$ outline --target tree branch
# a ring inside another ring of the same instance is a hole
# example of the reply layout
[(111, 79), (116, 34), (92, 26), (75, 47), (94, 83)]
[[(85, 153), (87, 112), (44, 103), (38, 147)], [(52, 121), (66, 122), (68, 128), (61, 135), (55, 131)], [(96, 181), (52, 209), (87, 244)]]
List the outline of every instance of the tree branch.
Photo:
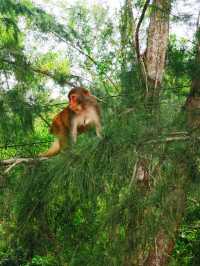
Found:
[[(161, 139), (157, 138), (159, 139), (152, 139), (144, 142), (142, 145), (150, 144), (154, 144), (167, 143), (175, 141), (180, 141), (189, 140), (191, 137), (188, 135), (181, 135), (183, 136), (179, 135), (181, 136), (171, 136)], [(199, 140), (200, 140), (200, 137), (195, 137)]]
[(49, 158), (45, 157), (38, 157), (36, 158), (12, 158), (4, 160), (1, 160), (0, 162), (0, 166), (9, 166), (6, 169), (4, 173), (6, 173), (6, 174), (13, 168), (17, 165), (23, 163), (31, 163), (33, 162), (46, 160)]
[(145, 4), (144, 4), (142, 12), (137, 25), (136, 28), (135, 37), (135, 41), (136, 51), (138, 62), (140, 62), (140, 50), (139, 37), (139, 33), (140, 27), (144, 18), (145, 14), (150, 2), (150, 0), (146, 0)]
[[(53, 34), (60, 40), (66, 43), (72, 47), (72, 48), (76, 50), (81, 54), (87, 58), (96, 66), (98, 66), (98, 62), (92, 57), (88, 54), (84, 52), (80, 46), (81, 45), (76, 44), (78, 45), (76, 46), (58, 34), (59, 33), (52, 32), (52, 34)], [(117, 86), (114, 82), (108, 75), (109, 74), (105, 73), (104, 74), (107, 79), (112, 85), (116, 90), (118, 90)]]
[[(49, 71), (40, 69), (30, 65), (29, 63), (25, 62), (24, 62), (29, 68), (31, 70), (36, 73), (40, 74), (44, 76), (47, 76), (55, 80), (56, 80), (55, 76), (51, 73)], [(15, 61), (10, 60), (3, 58), (1, 58), (1, 62), (2, 61), (8, 64), (14, 65), (18, 67), (20, 67), (24, 69), (24, 65), (22, 66)], [(75, 86), (75, 84), (69, 81), (65, 80), (65, 83), (69, 85), (70, 86)], [(69, 75), (67, 76), (66, 74), (66, 79), (67, 77), (70, 78), (80, 78), (77, 76), (73, 75)]]

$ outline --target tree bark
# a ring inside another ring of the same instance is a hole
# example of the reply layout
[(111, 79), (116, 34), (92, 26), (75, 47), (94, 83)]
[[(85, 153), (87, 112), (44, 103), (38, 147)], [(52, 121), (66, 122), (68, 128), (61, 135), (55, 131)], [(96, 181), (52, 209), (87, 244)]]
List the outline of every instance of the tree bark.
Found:
[[(193, 131), (199, 129), (200, 123), (200, 89), (200, 44), (200, 25), (198, 25), (197, 32), (197, 45), (195, 63), (195, 67), (198, 73), (195, 73), (192, 80), (191, 90), (189, 95), (186, 101), (187, 118), (188, 128)], [(173, 238), (162, 231), (159, 231), (155, 239), (155, 243), (154, 247), (150, 251), (147, 259), (145, 262), (145, 266), (163, 266), (167, 264), (170, 256), (173, 250), (174, 244)], [(190, 144), (188, 147), (186, 145), (186, 152), (189, 153), (189, 157), (191, 158), (189, 162), (185, 158), (185, 165), (186, 169), (192, 169), (192, 171), (188, 170), (189, 178), (183, 182), (179, 184), (179, 189), (174, 192), (177, 198), (172, 204), (177, 207), (176, 218), (175, 222), (172, 226), (171, 233), (176, 234), (177, 229), (179, 226), (185, 208), (184, 204), (186, 196), (185, 192), (184, 192), (190, 177), (197, 171), (199, 175), (199, 169), (194, 170), (191, 166), (196, 166), (195, 150), (193, 151)], [(199, 139), (198, 135), (196, 138)]]
[[(168, 197), (170, 200), (170, 204), (173, 208), (174, 216), (175, 218), (173, 222), (171, 222), (170, 227), (166, 233), (166, 230), (160, 229), (155, 237), (154, 242), (144, 263), (143, 262), (143, 266), (163, 266), (167, 265), (170, 259), (170, 257), (174, 248), (175, 241), (174, 240), (173, 235), (176, 235), (178, 229), (181, 222), (182, 218), (185, 208), (186, 196), (183, 188), (184, 188), (186, 182), (185, 178), (183, 179), (182, 179), (174, 190), (172, 190)], [(181, 170), (180, 173), (181, 175)]]
[(169, 17), (171, 4), (171, 0), (154, 0), (152, 7), (152, 11), (150, 19), (150, 25), (149, 23), (147, 42), (147, 47), (145, 55), (145, 60), (146, 72), (148, 84), (147, 98), (154, 102), (155, 100), (158, 101), (160, 92), (161, 83), (163, 78), (165, 63), (166, 52), (168, 43), (169, 29)]

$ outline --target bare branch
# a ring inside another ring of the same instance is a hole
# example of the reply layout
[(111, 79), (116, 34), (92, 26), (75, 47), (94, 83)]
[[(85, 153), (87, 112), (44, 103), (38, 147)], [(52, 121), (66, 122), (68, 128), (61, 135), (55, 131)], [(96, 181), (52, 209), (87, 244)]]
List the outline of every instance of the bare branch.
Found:
[(146, 0), (145, 4), (144, 4), (142, 12), (137, 25), (136, 27), (135, 38), (136, 52), (138, 60), (139, 63), (140, 61), (140, 50), (139, 37), (139, 33), (140, 27), (144, 18), (145, 14), (150, 2), (150, 0)]
[(47, 160), (48, 158), (46, 157), (39, 157), (35, 158), (12, 158), (5, 160), (1, 160), (0, 162), (0, 166), (9, 166), (6, 169), (4, 173), (6, 174), (13, 168), (17, 165), (23, 163), (31, 163), (33, 162)]
[[(143, 143), (144, 145), (148, 144), (152, 144), (167, 143), (175, 141), (182, 141), (191, 139), (191, 136), (187, 135), (183, 136), (185, 135), (180, 136), (182, 135), (178, 136), (171, 136), (161, 139), (157, 138), (159, 139), (155, 139), (149, 140)], [(200, 137), (196, 137), (196, 139), (200, 140)]]

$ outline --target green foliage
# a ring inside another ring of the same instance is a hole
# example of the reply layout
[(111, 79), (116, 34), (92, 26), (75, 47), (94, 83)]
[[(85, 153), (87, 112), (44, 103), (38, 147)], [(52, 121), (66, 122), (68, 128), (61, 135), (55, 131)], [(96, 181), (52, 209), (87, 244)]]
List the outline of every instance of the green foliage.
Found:
[(58, 265), (59, 266), (59, 265), (56, 260), (56, 258), (49, 256), (43, 257), (39, 256), (36, 256), (31, 260), (32, 261), (28, 263), (23, 266), (54, 266)]
[[(33, 250), (37, 254), (44, 255), (46, 247), (49, 250), (57, 249), (57, 241), (65, 246), (60, 254), (64, 254), (65, 261), (71, 261), (71, 265), (112, 265), (121, 264), (124, 254), (129, 254), (130, 250), (136, 255), (140, 244), (146, 246), (147, 241), (151, 242), (153, 236), (162, 225), (167, 229), (174, 220), (174, 209), (169, 209), (176, 198), (173, 188), (185, 180), (173, 163), (175, 157), (185, 149), (182, 145), (171, 145), (164, 160), (161, 165), (159, 179), (154, 181), (153, 190), (150, 195), (145, 195), (134, 180), (130, 188), (135, 160), (137, 154), (135, 149), (137, 143), (143, 143), (146, 138), (146, 122), (141, 123), (141, 117), (140, 112), (135, 114), (117, 115), (114, 120), (112, 113), (112, 124), (109, 114), (104, 117), (105, 130), (103, 140), (99, 141), (92, 136), (80, 137), (76, 147), (69, 147), (65, 153), (46, 162), (38, 163), (26, 170), (26, 176), (21, 176), (19, 182), (23, 184), (17, 197), (17, 216), (18, 226), (23, 232), (18, 235), (20, 242), (27, 251)], [(151, 168), (155, 171), (157, 162), (162, 153), (162, 146), (153, 149), (147, 145), (137, 152), (141, 153), (142, 158), (150, 152), (154, 157)], [(161, 223), (159, 218), (167, 214), (167, 218)], [(134, 235), (134, 239), (127, 238), (126, 230), (129, 234)], [(142, 214), (143, 209), (149, 210), (144, 218)], [(109, 238), (114, 239), (111, 243)], [(66, 235), (66, 231), (71, 233)], [(101, 259), (98, 258), (101, 253)], [(30, 248), (29, 243), (32, 243)]]
[[(31, 145), (19, 147), (14, 145), (10, 150), (5, 145), (19, 143), (33, 143), (51, 140), (47, 125), (53, 116), (63, 108), (58, 101), (50, 100), (47, 90), (45, 86), (49, 78), (62, 85), (76, 78), (69, 72), (76, 67), (92, 78), (91, 88), (98, 97), (104, 96), (102, 101), (103, 139), (96, 138), (93, 130), (84, 135), (79, 136), (77, 145), (70, 145), (59, 155), (44, 161), (36, 160), (27, 165), (21, 164), (8, 168), (0, 166), (0, 212), (1, 216), (0, 233), (0, 265), (40, 266), (111, 265), (123, 265), (127, 259), (135, 265), (139, 265), (137, 258), (145, 256), (161, 229), (170, 238), (178, 221), (180, 224), (186, 195), (189, 200), (186, 215), (175, 246), (173, 265), (198, 265), (199, 253), (199, 203), (198, 193), (194, 191), (199, 173), (199, 140), (194, 137), (187, 141), (177, 140), (170, 142), (167, 138), (185, 136), (186, 124), (185, 112), (181, 111), (190, 87), (190, 82), (193, 76), (192, 70), (199, 71), (195, 57), (196, 50), (187, 48), (184, 41), (178, 42), (175, 37), (171, 37), (167, 55), (167, 69), (158, 108), (156, 113), (146, 106), (143, 98), (146, 88), (142, 82), (138, 70), (133, 43), (134, 20), (129, 6), (125, 5), (122, 10), (118, 30), (114, 20), (110, 18), (105, 8), (96, 5), (91, 9), (81, 3), (68, 10), (66, 22), (58, 23), (57, 19), (27, 1), (0, 1), (0, 47), (0, 69), (2, 77), (0, 97), (0, 133), (2, 149), (0, 158), (34, 156), (51, 143), (38, 146)], [(27, 29), (31, 31), (36, 30), (41, 37), (43, 32), (57, 41), (64, 41), (67, 45), (67, 54), (51, 51), (31, 57), (25, 47)], [(138, 180), (137, 167), (149, 177), (148, 184), (144, 184)], [(19, 28), (19, 20), (23, 17), (26, 30)], [(137, 1), (137, 5), (141, 8), (141, 1)]]
[(66, 80), (66, 77), (70, 75), (70, 71), (69, 62), (67, 59), (63, 58), (57, 53), (50, 52), (41, 57), (37, 60), (37, 62), (36, 66), (40, 69), (41, 73), (43, 72), (45, 73), (49, 73), (53, 76), (55, 80), (61, 84), (64, 84)]

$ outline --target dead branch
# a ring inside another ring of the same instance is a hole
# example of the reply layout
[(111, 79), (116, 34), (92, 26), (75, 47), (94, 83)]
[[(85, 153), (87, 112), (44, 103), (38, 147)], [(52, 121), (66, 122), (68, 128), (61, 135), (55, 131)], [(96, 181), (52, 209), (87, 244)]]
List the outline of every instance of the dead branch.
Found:
[(38, 157), (36, 158), (12, 158), (4, 160), (1, 160), (0, 162), (0, 166), (7, 167), (5, 171), (3, 172), (7, 174), (9, 171), (17, 165), (23, 163), (31, 163), (33, 162), (46, 160), (49, 158), (45, 157)]
[[(180, 136), (182, 135), (178, 136), (172, 136), (161, 139), (157, 138), (159, 139), (155, 139), (149, 140), (145, 142), (144, 141), (144, 145), (148, 144), (152, 144), (167, 143), (175, 141), (182, 141), (191, 139), (191, 136), (187, 135), (183, 136), (185, 135)], [(199, 140), (200, 140), (200, 137), (195, 137)]]

